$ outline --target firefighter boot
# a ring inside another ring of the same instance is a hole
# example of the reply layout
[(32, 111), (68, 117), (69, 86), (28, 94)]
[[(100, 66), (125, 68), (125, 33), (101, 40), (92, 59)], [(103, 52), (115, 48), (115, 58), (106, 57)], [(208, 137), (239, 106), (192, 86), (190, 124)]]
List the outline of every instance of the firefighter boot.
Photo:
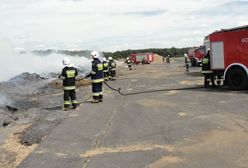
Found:
[(99, 102), (103, 102), (103, 95), (99, 95)]
[(99, 96), (93, 96), (93, 101), (92, 99), (91, 103), (98, 103), (99, 101)]
[(207, 88), (209, 87), (210, 79), (209, 78), (205, 76), (204, 79), (204, 87)]
[(64, 109), (63, 107), (64, 111), (66, 111), (70, 110), (71, 102), (69, 101), (64, 101)]
[(221, 83), (221, 76), (217, 76), (217, 86), (219, 87)]
[(215, 76), (213, 75), (210, 76), (210, 82), (211, 80), (212, 87), (216, 88), (217, 87), (215, 83)]

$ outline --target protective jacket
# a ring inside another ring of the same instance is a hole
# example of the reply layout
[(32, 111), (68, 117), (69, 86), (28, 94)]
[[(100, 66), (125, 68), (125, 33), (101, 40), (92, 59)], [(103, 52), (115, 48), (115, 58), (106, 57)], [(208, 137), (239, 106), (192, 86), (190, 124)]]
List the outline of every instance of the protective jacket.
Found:
[(109, 66), (107, 61), (103, 61), (103, 72), (108, 72), (109, 70)]
[(204, 56), (202, 64), (202, 73), (212, 73), (210, 66), (210, 53), (209, 52)]
[(93, 83), (99, 83), (104, 81), (103, 76), (103, 65), (101, 61), (97, 58), (94, 58), (93, 62), (92, 60), (92, 68), (91, 75), (91, 79)]
[(189, 64), (189, 62), (190, 62), (188, 57), (185, 57), (185, 64)]
[(109, 78), (109, 66), (107, 61), (103, 61), (103, 67), (104, 79), (107, 81)]
[(126, 61), (127, 65), (130, 65), (128, 66), (132, 65), (132, 61), (129, 59), (127, 60)]
[(61, 78), (63, 79), (63, 84), (64, 90), (74, 90), (75, 88), (75, 83), (76, 79), (75, 78), (78, 74), (78, 72), (76, 68), (72, 67), (65, 66), (67, 67), (64, 67), (61, 74)]
[(109, 63), (109, 70), (116, 70), (116, 64), (114, 60), (110, 60)]

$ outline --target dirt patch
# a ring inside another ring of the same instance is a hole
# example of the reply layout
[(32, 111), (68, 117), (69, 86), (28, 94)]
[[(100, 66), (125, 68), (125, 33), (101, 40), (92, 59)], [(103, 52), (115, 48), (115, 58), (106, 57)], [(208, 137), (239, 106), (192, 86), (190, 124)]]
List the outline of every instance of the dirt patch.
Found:
[(196, 85), (197, 84), (198, 85), (202, 85), (203, 84), (203, 80), (183, 80), (185, 81), (181, 81), (180, 84), (187, 85)]
[(181, 113), (178, 113), (178, 116), (182, 117), (187, 116), (187, 113), (183, 112), (179, 112)]
[(107, 154), (122, 153), (134, 152), (143, 151), (149, 151), (158, 149), (165, 150), (169, 152), (172, 152), (174, 150), (172, 146), (166, 145), (161, 145), (143, 144), (139, 144), (137, 145), (123, 146), (112, 148), (99, 148), (92, 150), (87, 151), (79, 156), (84, 157), (93, 157), (99, 155)]
[(247, 150), (248, 140), (248, 135), (247, 126), (246, 122), (240, 119), (236, 116), (231, 114), (226, 114), (219, 123), (222, 126), (218, 129), (212, 130), (202, 133), (193, 139), (197, 140), (197, 143), (182, 147), (182, 148), (177, 149), (187, 157), (186, 159), (190, 162), (195, 162), (191, 159), (198, 158), (204, 158), (205, 161), (209, 159), (209, 162), (216, 161), (227, 163), (236, 167), (248, 166), (248, 154)]
[(180, 91), (179, 91), (174, 90), (170, 91), (164, 94), (167, 95), (174, 95), (180, 93)]
[(201, 77), (202, 76), (201, 72), (197, 71), (199, 72), (189, 72), (185, 73), (189, 76), (196, 77)]
[(185, 160), (179, 157), (175, 156), (165, 156), (163, 157), (157, 161), (156, 161), (153, 163), (147, 166), (146, 168), (159, 168), (167, 166), (171, 164), (175, 164), (184, 162)]
[(14, 168), (18, 166), (21, 162), (23, 160), (38, 146), (36, 144), (28, 147), (19, 143), (19, 137), (18, 132), (22, 131), (28, 127), (28, 125), (23, 125), (25, 126), (15, 126), (17, 127), (12, 129), (15, 130), (15, 133), (11, 133), (9, 137), (7, 138), (2, 146), (0, 146), (0, 167), (3, 168)]
[(177, 104), (166, 101), (161, 101), (154, 99), (145, 99), (141, 100), (138, 100), (138, 104), (142, 105), (143, 106), (155, 107), (153, 106), (157, 107), (164, 107), (177, 106), (175, 105)]

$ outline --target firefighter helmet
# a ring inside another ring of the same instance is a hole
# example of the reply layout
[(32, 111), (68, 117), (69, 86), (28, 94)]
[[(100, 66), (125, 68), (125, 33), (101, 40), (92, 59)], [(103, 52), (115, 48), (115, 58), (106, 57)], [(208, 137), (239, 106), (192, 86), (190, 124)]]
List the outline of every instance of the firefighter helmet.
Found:
[(92, 51), (91, 54), (92, 57), (95, 58), (99, 58), (99, 55), (97, 51)]
[(185, 52), (184, 57), (186, 57), (187, 59), (188, 56)]
[(128, 60), (129, 58), (130, 57), (125, 58)]
[(108, 60), (113, 60), (113, 58), (112, 57), (108, 57)]
[(107, 61), (106, 57), (103, 57), (103, 61)]
[(62, 62), (64, 66), (69, 65), (71, 64), (70, 59), (68, 57), (64, 57), (62, 61)]

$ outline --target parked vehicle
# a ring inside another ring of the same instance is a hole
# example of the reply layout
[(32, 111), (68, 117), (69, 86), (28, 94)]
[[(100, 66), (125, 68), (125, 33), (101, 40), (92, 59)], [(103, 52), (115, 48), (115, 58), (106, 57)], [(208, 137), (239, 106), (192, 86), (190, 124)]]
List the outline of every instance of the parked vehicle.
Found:
[(154, 61), (154, 54), (152, 53), (138, 53), (136, 54), (131, 54), (129, 55), (130, 59), (131, 60), (136, 64), (141, 64), (139, 63), (145, 64), (149, 64)]
[(220, 78), (223, 79), (223, 84), (228, 85), (231, 89), (236, 90), (243, 90), (247, 88), (248, 84), (248, 25), (244, 26), (228, 29), (222, 29), (218, 31), (212, 33), (207, 36), (204, 41), (205, 49), (210, 48), (210, 66), (216, 79)]
[(198, 67), (201, 66), (203, 58), (205, 54), (205, 46), (201, 46), (199, 47), (195, 47), (188, 50), (188, 55), (190, 60), (191, 66), (195, 67), (198, 66)]

